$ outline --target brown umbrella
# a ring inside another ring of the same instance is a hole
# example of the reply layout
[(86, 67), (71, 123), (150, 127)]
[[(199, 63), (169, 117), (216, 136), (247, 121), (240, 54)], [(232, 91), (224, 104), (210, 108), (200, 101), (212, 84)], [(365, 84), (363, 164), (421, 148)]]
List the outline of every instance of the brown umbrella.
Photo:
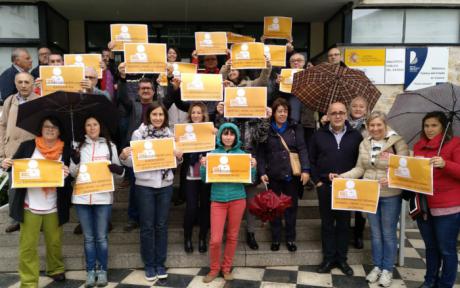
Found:
[(373, 108), (381, 94), (380, 92), (365, 75), (362, 71), (327, 63), (323, 63), (303, 71), (295, 73), (292, 89), (292, 93), (311, 110), (326, 113), (329, 105), (335, 102), (342, 102), (348, 106), (352, 99), (358, 96), (361, 96), (368, 100), (369, 110)]

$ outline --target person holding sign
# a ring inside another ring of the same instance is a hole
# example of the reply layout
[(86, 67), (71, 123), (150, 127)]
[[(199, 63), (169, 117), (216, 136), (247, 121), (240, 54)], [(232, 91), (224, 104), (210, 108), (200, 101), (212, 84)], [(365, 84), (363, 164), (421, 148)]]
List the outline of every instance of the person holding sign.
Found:
[(371, 231), (371, 236), (372, 254), (374, 267), (372, 271), (367, 275), (366, 280), (371, 283), (379, 282), (379, 286), (390, 287), (392, 282), (394, 263), (397, 253), (397, 226), (399, 218), (401, 206), (401, 190), (388, 187), (387, 173), (389, 164), (389, 153), (405, 156), (409, 155), (408, 147), (402, 137), (396, 134), (387, 124), (386, 115), (382, 112), (378, 111), (374, 111), (367, 117), (366, 124), (369, 136), (362, 141), (359, 147), (359, 154), (358, 159), (354, 168), (346, 172), (340, 174), (332, 173), (330, 175), (331, 180), (336, 177), (356, 179), (360, 178), (380, 181), (380, 196), (376, 214), (367, 213)]
[[(174, 176), (172, 169), (162, 169), (135, 173), (135, 189), (137, 204), (140, 220), (140, 252), (145, 268), (145, 279), (149, 281), (153, 281), (157, 279), (166, 279), (168, 276), (166, 272), (165, 265), (167, 254), (167, 246), (168, 220), (169, 210), (173, 189), (172, 185)], [(157, 102), (153, 102), (146, 110), (143, 122), (138, 129), (134, 131), (131, 141), (164, 138), (169, 138), (174, 136), (168, 126), (168, 116), (167, 109), (161, 104)], [(132, 151), (132, 147), (125, 147), (120, 155), (120, 159), (123, 165), (133, 167)], [(182, 160), (182, 152), (175, 151), (176, 158), (181, 162)]]
[[(204, 283), (212, 282), (218, 275), (221, 270), (225, 281), (234, 280), (231, 272), (232, 264), (238, 241), (238, 236), (241, 222), (246, 206), (246, 192), (242, 183), (213, 183), (211, 187), (211, 226), (210, 249), (210, 272), (203, 279)], [(236, 125), (230, 123), (226, 123), (220, 126), (217, 135), (217, 149), (209, 153), (245, 153), (241, 149), (240, 132)], [(206, 157), (202, 157), (200, 161), (201, 165), (200, 169), (201, 179), (206, 183)], [(226, 246), (222, 263), (220, 263), (221, 248), (223, 240), (224, 227), (226, 227)], [(252, 179), (255, 179), (255, 171), (256, 161), (252, 157), (251, 164), (251, 171)], [(220, 163), (226, 166), (226, 163)], [(227, 225), (225, 225), (228, 219)]]
[[(310, 180), (310, 168), (307, 149), (304, 140), (303, 130), (302, 126), (288, 120), (290, 109), (288, 102), (282, 98), (278, 98), (272, 105), (273, 114), (271, 118), (271, 126), (268, 132), (268, 137), (259, 147), (257, 152), (258, 168), (258, 173), (262, 182), (279, 195), (282, 193), (292, 197), (292, 206), (287, 209), (284, 214), (285, 222), (285, 237), (287, 249), (291, 252), (295, 252), (298, 249), (295, 243), (296, 237), (296, 224), (299, 186), (304, 185)], [(271, 222), (272, 238), (271, 251), (278, 251), (280, 246), (282, 224), (280, 216)], [(292, 157), (294, 153), (298, 155), (296, 160)], [(294, 164), (299, 169), (299, 171), (295, 171)]]
[[(62, 225), (68, 222), (72, 191), (71, 183), (72, 179), (69, 175), (70, 147), (61, 140), (64, 132), (61, 122), (53, 116), (43, 118), (40, 124), (41, 131), (35, 139), (22, 142), (12, 159), (44, 159), (64, 162), (63, 169), (64, 187), (34, 188), (16, 188), (9, 215), (20, 223), (19, 252), (19, 265), (18, 269), (22, 287), (38, 287), (39, 275), (40, 268), (38, 247), (40, 236), (40, 229), (43, 229), (46, 247), (46, 274), (55, 281), (65, 281), (65, 271), (62, 253)], [(6, 170), (11, 168), (14, 160), (7, 158), (2, 161), (2, 168)]]
[[(200, 170), (200, 158), (207, 154), (204, 152), (198, 152), (194, 153), (184, 153), (184, 161), (181, 167), (181, 177), (185, 174), (185, 181), (181, 182), (181, 189), (185, 189), (186, 208), (184, 216), (184, 251), (188, 253), (193, 253), (192, 234), (193, 227), (198, 215), (200, 229), (199, 234), (199, 242), (198, 249), (200, 253), (205, 253), (207, 250), (206, 240), (210, 224), (210, 185), (201, 181)], [(209, 118), (206, 105), (201, 102), (191, 103), (188, 115), (189, 123), (196, 123), (209, 122)]]
[[(72, 198), (72, 202), (75, 206), (84, 236), (84, 243), (86, 262), (86, 268), (87, 274), (86, 287), (103, 287), (107, 285), (108, 241), (107, 235), (108, 233), (113, 200), (113, 191), (80, 195), (76, 195), (75, 190)], [(70, 174), (77, 179), (77, 184), (80, 180), (87, 180), (84, 182), (91, 182), (91, 178), (89, 174), (82, 171), (82, 167), (86, 167), (85, 163), (104, 160), (111, 161), (107, 168), (118, 178), (122, 178), (124, 173), (124, 168), (120, 165), (115, 144), (110, 141), (109, 135), (100, 121), (94, 116), (90, 116), (85, 119), (84, 126), (85, 135), (83, 140), (78, 145), (78, 149), (72, 153), (70, 168)], [(96, 271), (96, 261), (99, 264), (100, 270)], [(86, 179), (81, 178), (86, 174)]]
[(427, 196), (429, 211), (425, 211), (416, 218), (418, 226), (426, 247), (426, 268), (425, 281), (422, 287), (453, 287), (456, 280), (458, 259), (457, 240), (460, 224), (460, 138), (453, 136), (449, 120), (443, 112), (436, 111), (426, 114), (422, 121), (422, 130), (420, 139), (414, 146), (414, 156), (429, 158), (434, 168), (433, 177), (434, 192), (433, 196)]
[(267, 86), (272, 67), (272, 66), (268, 58), (266, 58), (267, 68), (261, 70), (260, 76), (253, 80), (249, 79), (244, 71), (239, 69), (231, 69), (231, 64), (232, 60), (230, 59), (226, 61), (225, 65), (222, 66), (220, 72), (222, 74), (224, 81), (224, 87), (260, 87)]

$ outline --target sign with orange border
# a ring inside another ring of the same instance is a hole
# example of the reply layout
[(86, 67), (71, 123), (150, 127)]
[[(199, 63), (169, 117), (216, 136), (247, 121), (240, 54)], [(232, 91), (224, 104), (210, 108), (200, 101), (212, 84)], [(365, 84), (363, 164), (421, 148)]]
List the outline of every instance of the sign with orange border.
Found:
[(263, 35), (265, 38), (278, 39), (288, 39), (286, 40), (292, 39), (292, 24), (293, 20), (292, 17), (270, 16), (266, 16), (268, 17), (264, 17), (264, 26)]
[(195, 48), (198, 55), (227, 55), (227, 32), (195, 32)]
[(251, 183), (251, 154), (239, 154), (217, 153), (208, 153), (206, 159), (206, 183)]
[(181, 99), (184, 101), (222, 101), (223, 97), (223, 79), (221, 74), (212, 74), (182, 73), (180, 86), (181, 90)]
[(232, 45), (231, 50), (231, 69), (266, 69), (265, 48), (263, 43), (255, 42), (248, 42), (246, 43), (236, 43)]
[(205, 122), (201, 123), (174, 124), (174, 133), (176, 142), (176, 146), (179, 151), (186, 153), (201, 152), (210, 151), (215, 149), (215, 137), (216, 139), (214, 123), (210, 122)]
[(143, 24), (110, 24), (111, 41), (115, 44), (113, 51), (124, 51), (124, 43), (148, 43), (148, 26)]
[(287, 93), (291, 93), (294, 75), (296, 73), (303, 70), (304, 69), (282, 69), (281, 72), (280, 77), (281, 79), (279, 89), (282, 92)]
[(390, 154), (389, 160), (388, 177), (388, 186), (392, 188), (398, 188), (429, 195), (433, 195), (433, 167), (430, 163), (430, 158), (412, 157)]
[(224, 117), (233, 118), (266, 118), (267, 98), (267, 87), (225, 87), (224, 110)]
[(166, 48), (166, 44), (133, 43), (124, 43), (124, 51), (126, 67), (126, 73), (163, 73), (166, 71), (167, 63)]
[(41, 159), (14, 159), (12, 169), (12, 188), (41, 188), (64, 187), (64, 180), (63, 163), (60, 161)]
[(380, 185), (377, 180), (352, 179), (335, 178), (332, 183), (332, 189), (331, 206), (333, 210), (341, 210), (360, 211), (375, 214), (377, 210), (380, 194)]
[(98, 78), (98, 79), (102, 79), (102, 74), (103, 72), (100, 64), (101, 64), (102, 61), (101, 54), (65, 54), (64, 57), (64, 62), (66, 66), (73, 66), (92, 67), (97, 72)]
[(113, 175), (110, 171), (108, 167), (110, 163), (109, 161), (96, 161), (94, 162), (80, 163), (79, 170), (73, 190), (73, 195), (81, 195), (97, 193), (109, 192), (114, 191), (114, 182)]
[(47, 95), (57, 91), (75, 92), (79, 92), (82, 90), (81, 85), (81, 81), (85, 79), (84, 67), (78, 66), (40, 66), (39, 70), (41, 81), (41, 96)]
[(133, 168), (134, 172), (141, 172), (172, 168), (176, 168), (177, 166), (176, 158), (174, 153), (175, 147), (174, 138), (160, 138), (156, 139), (153, 139), (130, 141), (130, 145), (132, 149), (132, 154)]

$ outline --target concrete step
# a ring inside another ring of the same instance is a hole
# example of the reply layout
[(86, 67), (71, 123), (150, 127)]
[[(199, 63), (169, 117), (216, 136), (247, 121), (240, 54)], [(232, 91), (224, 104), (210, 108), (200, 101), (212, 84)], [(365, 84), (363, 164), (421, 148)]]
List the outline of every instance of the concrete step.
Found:
[[(239, 243), (234, 260), (234, 266), (251, 266), (316, 265), (320, 263), (322, 258), (320, 241), (297, 241), (298, 250), (294, 253), (288, 252), (283, 244), (279, 252), (272, 252), (270, 249), (270, 242), (261, 242), (259, 250), (255, 251), (251, 250), (241, 243)], [(109, 246), (109, 268), (143, 268), (140, 256), (138, 244), (115, 244)], [(209, 257), (207, 253), (202, 254), (195, 252), (192, 254), (187, 254), (183, 251), (182, 244), (168, 244), (168, 250), (167, 267), (205, 267), (209, 265)], [(71, 270), (85, 270), (83, 245), (65, 245), (63, 248), (64, 260), (66, 269)], [(11, 249), (11, 247), (0, 247), (0, 272), (16, 272), (18, 265), (17, 249)], [(366, 249), (360, 250), (350, 249), (348, 255), (348, 262), (351, 264), (365, 264), (370, 262), (370, 250)], [(44, 269), (45, 257), (45, 250), (43, 246), (40, 246), (39, 250), (41, 269)], [(370, 247), (369, 241), (366, 241), (365, 246)]]

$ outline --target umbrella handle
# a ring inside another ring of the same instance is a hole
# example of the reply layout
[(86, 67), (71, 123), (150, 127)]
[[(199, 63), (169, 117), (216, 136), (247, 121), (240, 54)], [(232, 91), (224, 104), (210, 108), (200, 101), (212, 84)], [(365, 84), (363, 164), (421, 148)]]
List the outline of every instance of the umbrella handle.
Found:
[(265, 190), (269, 190), (268, 189), (267, 183), (263, 182), (264, 186), (265, 186)]

